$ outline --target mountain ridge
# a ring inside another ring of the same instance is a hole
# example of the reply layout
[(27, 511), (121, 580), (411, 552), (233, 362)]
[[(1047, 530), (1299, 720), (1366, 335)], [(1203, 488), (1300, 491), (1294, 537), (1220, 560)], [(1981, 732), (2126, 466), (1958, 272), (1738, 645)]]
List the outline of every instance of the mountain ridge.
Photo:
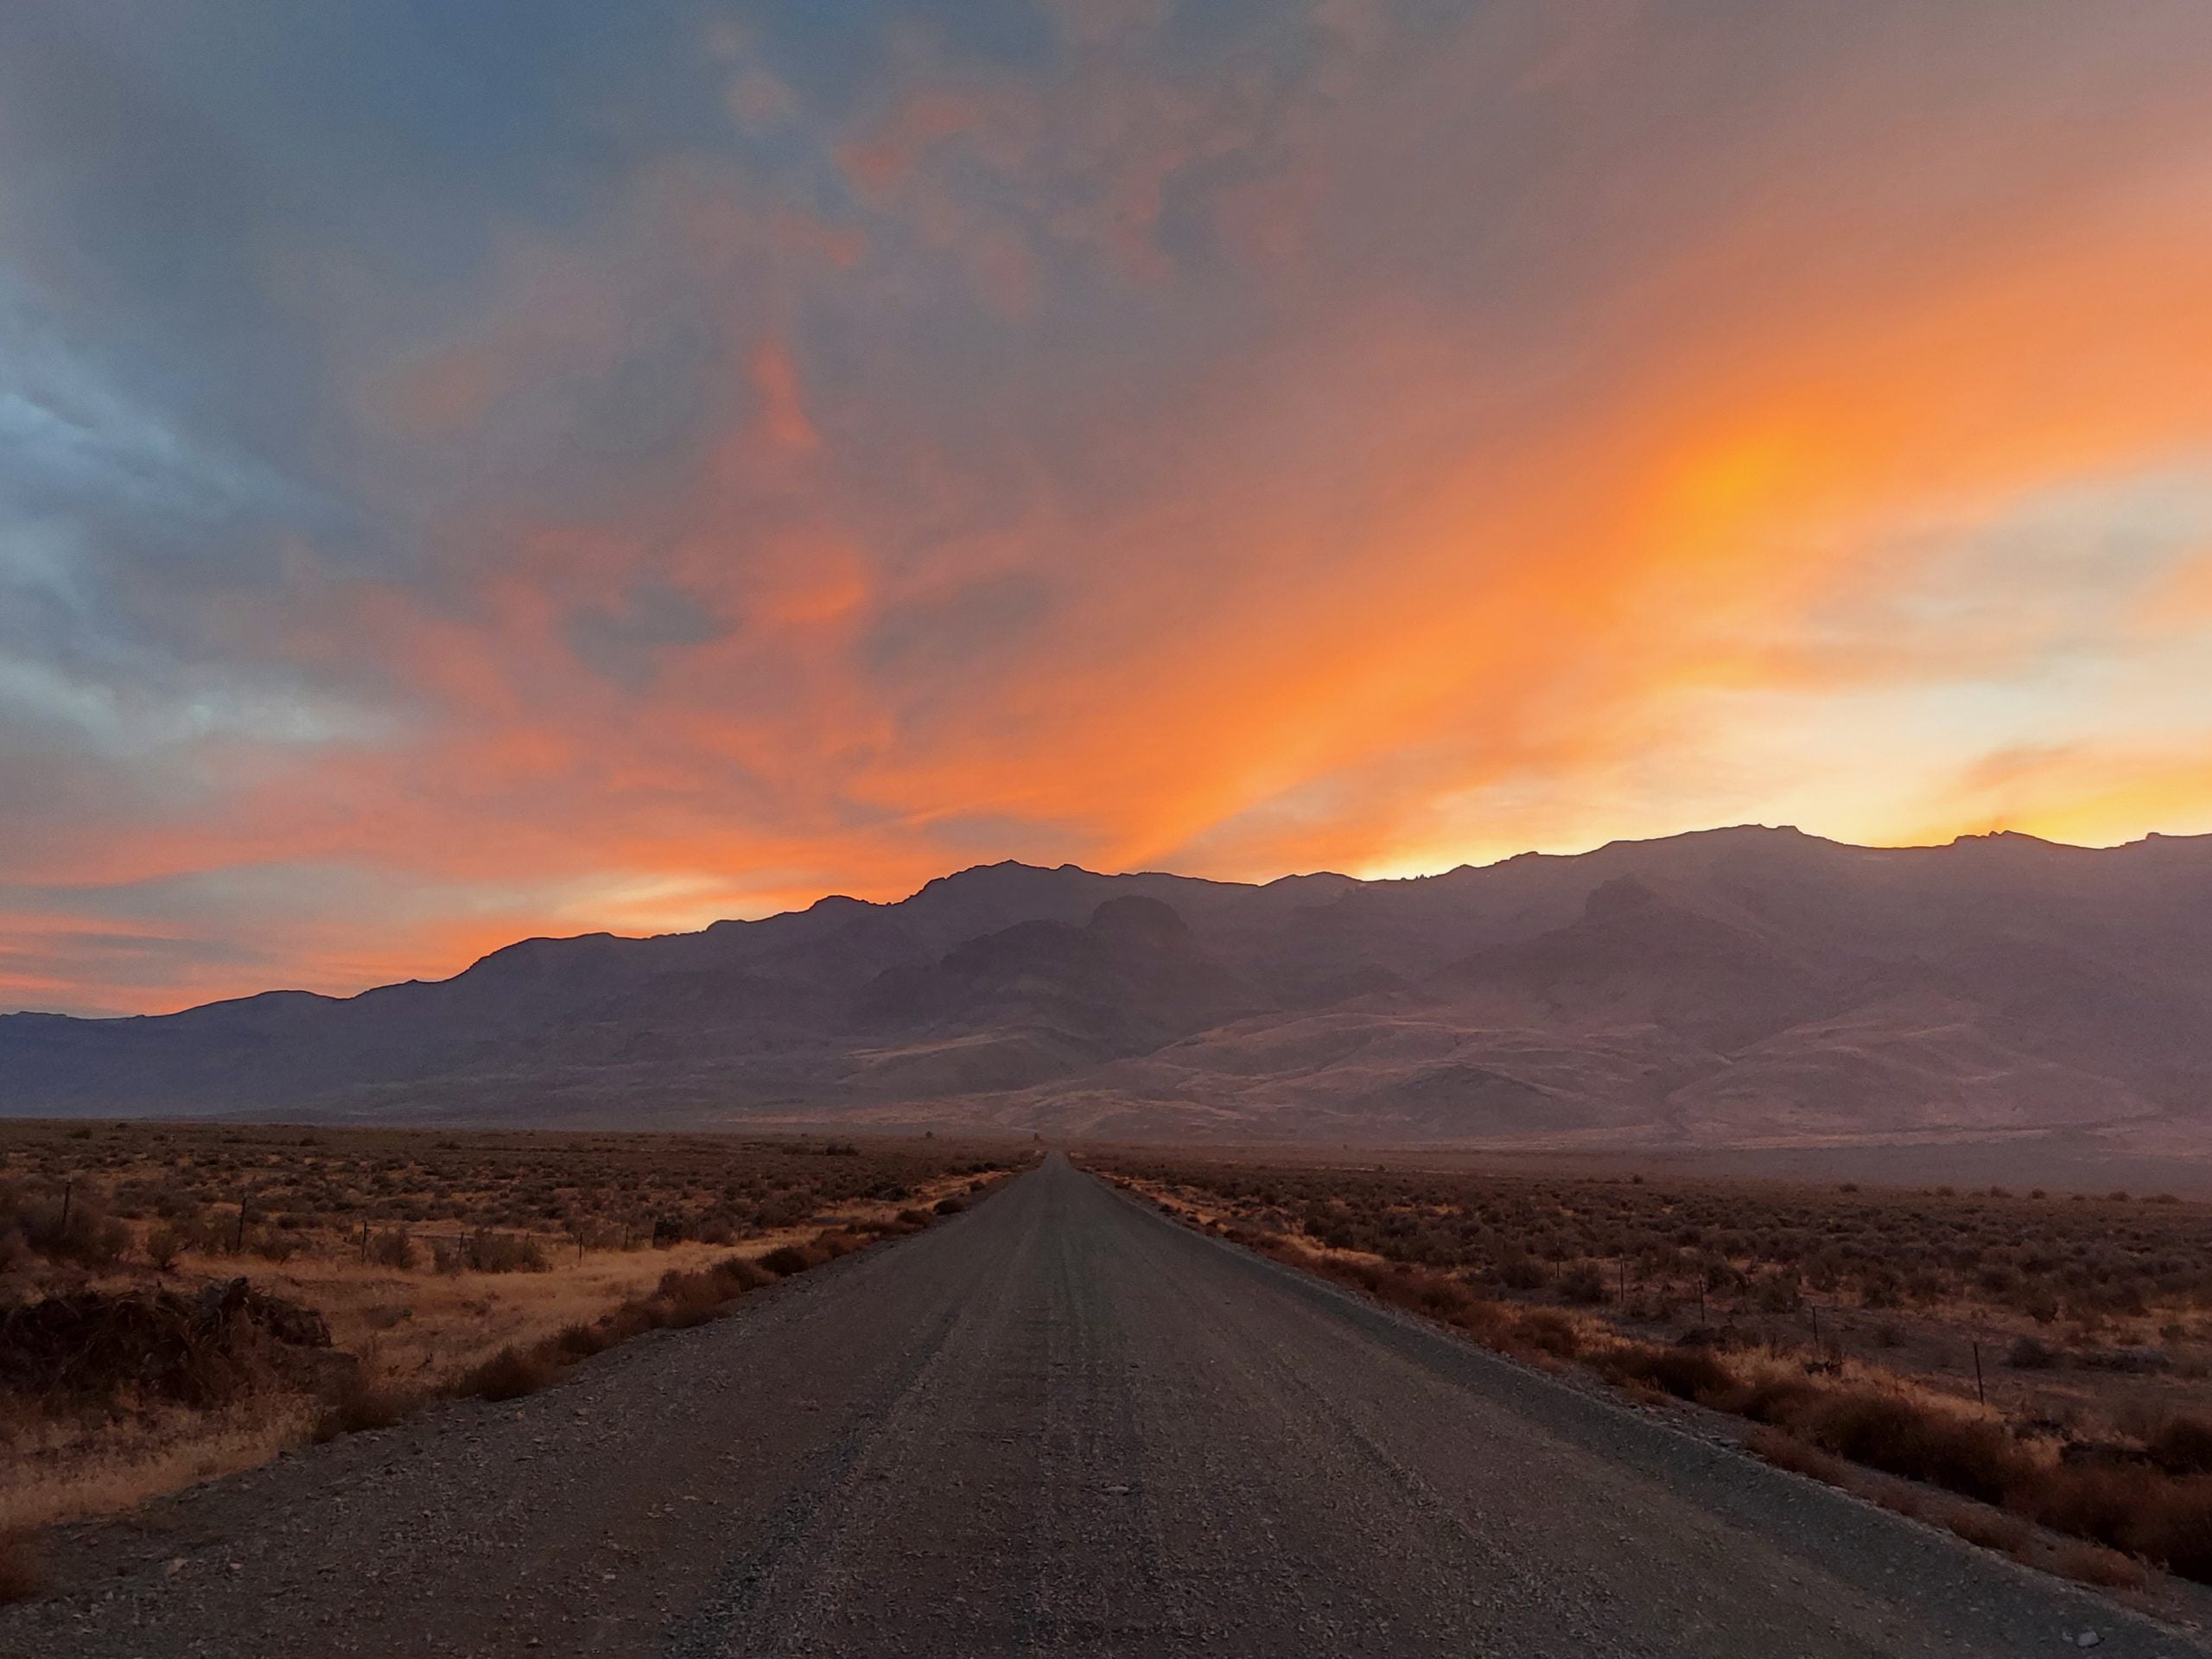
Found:
[(408, 980), (342, 997), (280, 989), (161, 1014), (94, 1019), (29, 1012), (0, 1017), (0, 1113), (232, 1115), (537, 1124), (948, 1123), (1077, 1134), (1262, 1135), (1287, 1140), (1687, 1145), (1929, 1135), (2090, 1134), (2135, 1149), (2212, 1150), (2212, 836), (2152, 836), (2114, 849), (2082, 849), (2005, 831), (1926, 848), (1862, 849), (1784, 827), (1739, 826), (1376, 881), (1321, 871), (1254, 883), (1001, 861), (950, 873), (893, 902), (829, 895), (802, 910), (642, 938), (601, 933), (516, 940), (443, 980)]

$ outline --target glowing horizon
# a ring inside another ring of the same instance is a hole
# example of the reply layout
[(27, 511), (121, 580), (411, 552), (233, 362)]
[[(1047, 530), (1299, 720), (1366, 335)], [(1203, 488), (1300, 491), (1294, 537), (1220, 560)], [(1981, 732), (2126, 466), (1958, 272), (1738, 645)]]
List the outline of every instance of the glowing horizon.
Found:
[(1300, 868), (1396, 875), (1758, 820), (1861, 845), (1925, 844), (2002, 828), (2093, 846), (2212, 828), (2212, 14), (2199, 5), (1869, 4), (1840, 17), (1735, 4), (1089, 0), (993, 9), (851, 0), (810, 10), (678, 0), (614, 21), (581, 1), (474, 10), (358, 3), (245, 22), (149, 2), (19, 9), (0, 34), (0, 1007), (154, 1011), (280, 986), (337, 991), (445, 973), (520, 936), (682, 928), (847, 893), (880, 899), (999, 858), (1262, 880)]

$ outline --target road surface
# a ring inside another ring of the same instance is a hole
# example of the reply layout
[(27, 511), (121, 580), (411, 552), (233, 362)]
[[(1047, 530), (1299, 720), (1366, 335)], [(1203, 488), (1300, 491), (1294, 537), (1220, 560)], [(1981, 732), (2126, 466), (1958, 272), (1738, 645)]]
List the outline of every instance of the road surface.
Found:
[(460, 1407), (293, 1456), (67, 1540), (60, 1593), (0, 1615), (0, 1654), (51, 1656), (427, 1655), (790, 1656), (1188, 1655), (1681, 1656), (1696, 1659), (2067, 1654), (2091, 1630), (2100, 1659), (2208, 1651), (2105, 1603), (1179, 1227), (1054, 1158), (963, 1217), (758, 1294), (722, 1321), (628, 1344), (524, 1402)]

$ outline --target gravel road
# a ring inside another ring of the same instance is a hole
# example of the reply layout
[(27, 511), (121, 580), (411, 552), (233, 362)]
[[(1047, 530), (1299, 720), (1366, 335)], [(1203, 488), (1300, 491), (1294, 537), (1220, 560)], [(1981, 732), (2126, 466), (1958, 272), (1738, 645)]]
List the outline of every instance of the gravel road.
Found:
[(635, 1655), (1218, 1655), (1678, 1656), (1704, 1659), (1847, 1656), (2205, 1655), (2212, 1648), (2026, 1571), (1179, 1227), (1054, 1158), (964, 1217), (758, 1294), (722, 1321), (627, 1345), (524, 1402), (461, 1407), (309, 1451), (60, 1541), (59, 1594), (0, 1614), (0, 1653), (10, 1656)]

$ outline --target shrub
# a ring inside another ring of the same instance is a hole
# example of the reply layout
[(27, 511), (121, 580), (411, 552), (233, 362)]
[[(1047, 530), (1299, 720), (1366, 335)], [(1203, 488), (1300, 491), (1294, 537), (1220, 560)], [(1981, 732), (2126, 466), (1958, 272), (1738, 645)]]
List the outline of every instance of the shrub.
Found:
[(372, 1234), (366, 1251), (368, 1260), (376, 1265), (399, 1270), (412, 1270), (419, 1265), (420, 1254), (410, 1236), (404, 1229), (394, 1229)]
[(759, 1265), (768, 1272), (779, 1277), (803, 1272), (820, 1264), (826, 1258), (812, 1254), (804, 1247), (786, 1244), (768, 1251), (759, 1258)]
[(1853, 1389), (1823, 1389), (1809, 1382), (1775, 1378), (1742, 1391), (1726, 1402), (1742, 1415), (1791, 1430), (1825, 1451), (1873, 1468), (1940, 1485), (1984, 1502), (1999, 1502), (2037, 1471), (2033, 1459), (1994, 1422), (1967, 1419), (1897, 1396)]
[(773, 1273), (745, 1258), (734, 1256), (708, 1268), (688, 1272), (671, 1270), (663, 1275), (656, 1294), (664, 1309), (666, 1323), (681, 1327), (701, 1323), (724, 1305), (747, 1291), (773, 1281)]
[(19, 1530), (0, 1533), (0, 1605), (29, 1600), (41, 1592), (48, 1581), (45, 1554), (35, 1535)]
[(968, 1207), (965, 1200), (957, 1196), (950, 1196), (938, 1201), (933, 1207), (936, 1214), (942, 1217), (959, 1214)]
[(573, 1322), (563, 1327), (553, 1339), (553, 1344), (559, 1352), (574, 1359), (588, 1358), (603, 1351), (610, 1344), (610, 1339), (603, 1336), (601, 1325), (582, 1322)]
[(1592, 1306), (1604, 1302), (1608, 1295), (1603, 1275), (1595, 1264), (1585, 1262), (1575, 1264), (1560, 1275), (1555, 1288), (1563, 1300), (1573, 1305)]
[(2024, 1370), (2050, 1369), (2056, 1364), (2058, 1357), (2056, 1350), (2037, 1338), (2024, 1335), (2012, 1343), (2005, 1360), (2008, 1367)]
[(1554, 1309), (1535, 1309), (1521, 1314), (1513, 1323), (1512, 1335), (1518, 1344), (1555, 1358), (1572, 1359), (1578, 1356), (1581, 1349), (1580, 1331), (1570, 1317)]
[(168, 1291), (134, 1294), (79, 1293), (0, 1309), (0, 1389), (60, 1402), (111, 1402), (124, 1391), (196, 1408), (220, 1406), (270, 1380), (311, 1370), (318, 1363), (310, 1351), (329, 1349), (328, 1328), (315, 1313), (256, 1291), (243, 1279), (207, 1287), (192, 1298)]
[(1524, 1253), (1515, 1253), (1502, 1259), (1497, 1266), (1496, 1275), (1501, 1284), (1508, 1289), (1522, 1292), (1541, 1291), (1550, 1281), (1550, 1274), (1544, 1265)]
[(2148, 1495), (2136, 1514), (2122, 1546), (2178, 1573), (2201, 1582), (2212, 1583), (2212, 1479), (2196, 1478), (2171, 1481)]
[(1617, 1384), (1640, 1383), (1680, 1399), (1700, 1401), (1719, 1400), (1738, 1387), (1734, 1372), (1708, 1350), (1699, 1348), (1660, 1348), (1640, 1344), (1627, 1344), (1599, 1353), (1592, 1363), (1600, 1375)]
[(100, 1201), (91, 1194), (73, 1192), (62, 1198), (15, 1203), (14, 1223), (30, 1250), (54, 1262), (78, 1265), (96, 1272), (112, 1268), (129, 1249), (132, 1237), (128, 1225), (111, 1218)]
[(371, 1382), (359, 1365), (350, 1368), (326, 1396), (324, 1406), (313, 1427), (312, 1439), (321, 1444), (344, 1434), (391, 1427), (405, 1418), (417, 1402), (389, 1385)]
[(2137, 1563), (2113, 1551), (2088, 1543), (2074, 1543), (2061, 1548), (2050, 1560), (2051, 1571), (2075, 1581), (2107, 1588), (2139, 1588), (2146, 1582), (2146, 1574)]
[(467, 1379), (462, 1392), (492, 1402), (511, 1401), (535, 1392), (556, 1379), (560, 1370), (551, 1357), (537, 1351), (525, 1351), (510, 1345), (483, 1363)]
[(1764, 1312), (1778, 1314), (1795, 1312), (1802, 1306), (1802, 1297), (1799, 1283), (1795, 1274), (1777, 1272), (1765, 1276), (1758, 1282), (1756, 1292), (1756, 1304)]
[(186, 1250), (185, 1236), (175, 1227), (162, 1225), (152, 1229), (148, 1234), (144, 1247), (149, 1259), (158, 1270), (166, 1273), (174, 1269)]
[(2212, 1421), (2200, 1416), (2177, 1415), (2167, 1421), (2145, 1443), (2151, 1461), (2171, 1476), (2212, 1475)]
[(544, 1272), (550, 1265), (537, 1238), (526, 1234), (503, 1233), (480, 1228), (460, 1239), (434, 1243), (433, 1249), (435, 1268), (440, 1273), (478, 1272), (481, 1273)]
[(2030, 1465), (2017, 1443), (1995, 1423), (1960, 1419), (1898, 1397), (1845, 1393), (1824, 1402), (1809, 1423), (1815, 1441), (1847, 1458), (1910, 1478), (1928, 1481), (1986, 1502), (1999, 1501), (2023, 1477)]
[(1976, 1507), (1955, 1509), (1943, 1516), (1944, 1524), (1958, 1536), (1980, 1547), (2014, 1554), (2025, 1549), (2035, 1535), (2033, 1528), (2022, 1517), (1997, 1510)]
[(1772, 1427), (1758, 1427), (1751, 1430), (1744, 1441), (1747, 1448), (1764, 1460), (1787, 1470), (1836, 1485), (1847, 1484), (1848, 1467), (1834, 1456), (1819, 1451), (1797, 1437)]

